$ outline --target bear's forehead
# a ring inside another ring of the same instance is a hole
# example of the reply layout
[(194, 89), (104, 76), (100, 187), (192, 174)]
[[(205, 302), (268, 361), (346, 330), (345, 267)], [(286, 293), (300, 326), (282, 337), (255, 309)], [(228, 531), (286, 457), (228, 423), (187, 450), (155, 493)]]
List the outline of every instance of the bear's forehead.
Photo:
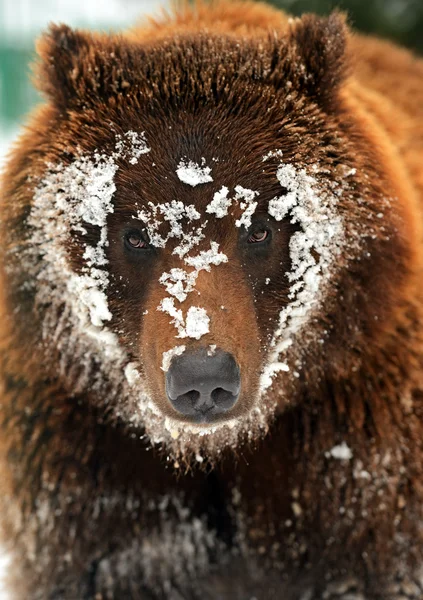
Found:
[(269, 200), (281, 191), (275, 172), (275, 167), (264, 162), (265, 154), (246, 160), (229, 159), (223, 156), (217, 151), (213, 152), (189, 151), (183, 154), (174, 153), (161, 162), (160, 157), (155, 155), (153, 142), (151, 153), (148, 157), (144, 157), (136, 166), (130, 169), (121, 168), (116, 177), (117, 188), (115, 202), (117, 210), (157, 212), (153, 206), (159, 209), (159, 214), (164, 214), (160, 209), (171, 201), (194, 207), (202, 215), (219, 216), (219, 208), (226, 198), (237, 196), (238, 200), (250, 201), (254, 196), (257, 203), (257, 212), (266, 212)]
[[(189, 120), (180, 115), (168, 124), (158, 123), (154, 120), (142, 119), (133, 127), (144, 133), (150, 151), (141, 157), (135, 166), (125, 161), (121, 162), (115, 179), (116, 183), (115, 205), (117, 210), (127, 211), (139, 210), (173, 201), (181, 202), (186, 205), (193, 205), (203, 215), (217, 194), (234, 196), (240, 188), (256, 192), (257, 212), (267, 212), (268, 201), (281, 193), (281, 186), (275, 174), (281, 161), (295, 163), (297, 168), (302, 168), (313, 162), (313, 153), (307, 144), (307, 153), (296, 152), (295, 161), (292, 156), (293, 140), (290, 131), (277, 133), (270, 128), (258, 128), (253, 121), (248, 128), (234, 120), (229, 119), (218, 127), (209, 125), (208, 115), (199, 115), (196, 120)], [(238, 192), (238, 199), (242, 200), (242, 191)], [(319, 148), (318, 141), (314, 140), (315, 148)]]

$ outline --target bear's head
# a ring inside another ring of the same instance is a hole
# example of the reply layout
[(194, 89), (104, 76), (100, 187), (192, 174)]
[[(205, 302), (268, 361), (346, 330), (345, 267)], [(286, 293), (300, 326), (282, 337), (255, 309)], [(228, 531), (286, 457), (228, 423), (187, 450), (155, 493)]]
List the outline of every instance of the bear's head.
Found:
[(36, 116), (11, 169), (8, 235), (10, 295), (21, 310), (17, 329), (33, 355), (37, 355), (42, 376), (61, 382), (69, 394), (84, 395), (103, 409), (104, 416), (117, 419), (178, 453), (203, 452), (215, 458), (225, 446), (260, 437), (277, 414), (300, 402), (313, 402), (332, 381), (343, 381), (360, 367), (369, 348), (384, 336), (397, 303), (398, 289), (406, 283), (410, 263), (412, 227), (397, 198), (401, 193), (386, 167), (387, 160), (354, 99), (353, 85), (348, 82), (347, 33), (344, 19), (336, 14), (326, 19), (309, 16), (293, 21), (286, 31), (243, 40), (200, 33), (145, 45), (122, 37), (90, 34), (54, 26), (39, 43), (38, 82), (50, 102)]

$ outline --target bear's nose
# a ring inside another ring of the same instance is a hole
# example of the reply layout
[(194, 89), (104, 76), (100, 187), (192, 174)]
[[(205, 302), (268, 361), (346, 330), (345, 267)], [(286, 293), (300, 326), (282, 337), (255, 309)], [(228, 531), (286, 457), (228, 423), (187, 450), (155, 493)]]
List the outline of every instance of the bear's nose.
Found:
[(215, 417), (229, 411), (235, 404), (239, 396), (241, 384), (239, 367), (232, 355), (219, 349), (212, 352), (206, 348), (202, 348), (193, 353), (185, 353), (174, 358), (169, 369), (166, 374), (166, 393), (173, 407), (180, 413), (194, 422), (208, 422), (213, 421)]

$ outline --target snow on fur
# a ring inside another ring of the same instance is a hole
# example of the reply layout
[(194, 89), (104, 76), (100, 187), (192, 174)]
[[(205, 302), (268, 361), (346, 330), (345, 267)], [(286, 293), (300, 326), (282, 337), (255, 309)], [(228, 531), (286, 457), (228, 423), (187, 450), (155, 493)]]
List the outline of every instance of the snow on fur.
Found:
[(342, 442), (342, 443), (333, 447), (326, 455), (330, 456), (335, 459), (340, 460), (348, 461), (352, 459), (353, 455), (352, 451), (346, 443), (347, 442)]
[[(33, 207), (27, 223), (33, 231), (31, 241), (39, 250), (29, 258), (38, 277), (37, 302), (45, 309), (45, 335), (50, 338), (53, 329), (55, 341), (63, 354), (62, 368), (75, 356), (83, 357), (87, 365), (79, 376), (81, 389), (88, 385), (99, 386), (102, 377), (114, 381), (119, 392), (137, 399), (133, 417), (134, 423), (144, 424), (153, 444), (164, 442), (174, 450), (174, 456), (206, 453), (219, 454), (219, 448), (237, 443), (240, 434), (255, 437), (265, 431), (273, 406), (264, 396), (243, 420), (235, 419), (208, 425), (185, 424), (163, 416), (143, 389), (144, 383), (136, 364), (130, 362), (117, 337), (107, 326), (111, 318), (106, 293), (109, 280), (105, 250), (108, 246), (106, 218), (113, 210), (114, 180), (123, 159), (131, 165), (150, 150), (143, 135), (130, 132), (117, 138), (115, 150), (108, 156), (97, 152), (90, 156), (77, 156), (70, 165), (49, 165), (47, 173), (35, 190)], [(336, 196), (321, 188), (313, 176), (290, 165), (280, 164), (276, 176), (287, 194), (271, 199), (268, 213), (278, 221), (288, 218), (302, 228), (292, 236), (290, 248), (292, 270), (288, 277), (291, 284), (289, 305), (282, 309), (270, 351), (270, 359), (262, 374), (261, 389), (263, 393), (277, 372), (290, 370), (285, 360), (286, 351), (320, 302), (333, 264), (342, 242), (342, 223), (336, 212)], [(211, 240), (209, 250), (193, 251), (204, 239), (208, 220), (191, 204), (171, 200), (157, 204), (149, 203), (133, 217), (142, 220), (153, 245), (164, 248), (171, 238), (177, 242), (172, 252), (182, 260), (181, 266), (161, 275), (160, 280), (166, 294), (157, 309), (168, 314), (177, 331), (177, 337), (199, 339), (210, 331), (210, 316), (202, 306), (191, 306), (185, 311), (182, 304), (194, 290), (199, 272), (226, 263), (229, 259), (220, 250), (217, 242)], [(259, 192), (237, 185), (231, 198), (228, 187), (223, 186), (215, 193), (206, 210), (211, 219), (228, 215), (232, 201), (243, 211), (234, 226), (249, 227), (258, 203)], [(96, 244), (86, 244), (83, 253), (84, 265), (80, 272), (75, 272), (69, 262), (67, 248), (76, 233), (83, 240), (88, 225), (99, 227), (100, 235)], [(185, 346), (177, 345), (163, 354), (162, 368), (167, 370), (173, 357), (185, 351)], [(89, 364), (93, 358), (98, 368), (93, 382)]]
[(226, 186), (222, 186), (221, 190), (215, 193), (212, 200), (206, 208), (206, 212), (211, 214), (215, 214), (216, 218), (222, 218), (228, 214), (229, 207), (231, 206), (232, 200), (228, 198), (229, 190)]
[(258, 203), (255, 199), (259, 194), (259, 192), (248, 189), (239, 185), (235, 187), (236, 196), (235, 197), (235, 201), (240, 201), (239, 205), (243, 212), (240, 218), (234, 222), (237, 228), (243, 226), (247, 229), (251, 226), (252, 221), (252, 217), (257, 207)]
[(172, 318), (171, 322), (174, 324), (178, 331), (177, 338), (183, 338), (190, 337), (198, 340), (204, 335), (209, 332), (209, 324), (210, 320), (205, 309), (201, 307), (190, 307), (187, 312), (186, 319), (184, 316), (182, 310), (175, 307), (174, 298), (164, 298), (159, 305), (157, 309), (160, 311), (165, 312)]
[(186, 347), (185, 345), (176, 346), (165, 352), (163, 352), (162, 359), (162, 364), (161, 369), (166, 373), (169, 369), (172, 361), (175, 356), (180, 356), (185, 351)]
[(181, 160), (177, 168), (176, 172), (180, 181), (194, 187), (198, 185), (208, 183), (214, 181), (210, 174), (212, 168), (205, 166), (205, 160), (203, 157), (200, 165), (192, 161)]
[(188, 309), (186, 320), (186, 333), (188, 337), (194, 338), (198, 340), (204, 335), (209, 332), (209, 327), (210, 319), (207, 314), (206, 310), (203, 308), (193, 306)]
[[(149, 240), (152, 245), (159, 248), (164, 248), (170, 239), (176, 239), (180, 240), (179, 244), (173, 249), (173, 254), (178, 255), (181, 259), (205, 238), (203, 231), (207, 224), (207, 220), (198, 225), (190, 226), (184, 230), (182, 222), (187, 221), (190, 225), (192, 221), (197, 221), (202, 217), (193, 205), (186, 205), (180, 201), (172, 200), (171, 202), (167, 202), (156, 204), (149, 202), (147, 207), (137, 212), (136, 218), (142, 221), (149, 237)], [(166, 235), (162, 235), (158, 230), (167, 224), (168, 228)]]
[(200, 271), (203, 270), (210, 271), (212, 265), (218, 265), (228, 261), (227, 256), (219, 251), (219, 244), (212, 241), (210, 250), (204, 251), (200, 251), (198, 255), (185, 257), (184, 262), (195, 270), (188, 272), (180, 268), (173, 268), (169, 273), (163, 272), (158, 281), (163, 284), (171, 298), (164, 298), (158, 306), (158, 310), (168, 313), (172, 317), (172, 322), (177, 329), (179, 338), (190, 337), (197, 339), (209, 332), (209, 324), (210, 320), (204, 308), (198, 307), (189, 307), (186, 318), (183, 315), (182, 310), (175, 307), (174, 299), (182, 302), (186, 299), (188, 294), (194, 291), (197, 278)]
[[(127, 361), (126, 354), (120, 346), (114, 333), (104, 325), (112, 318), (108, 305), (106, 290), (109, 283), (105, 250), (108, 244), (106, 218), (113, 211), (113, 196), (116, 190), (114, 179), (118, 168), (117, 159), (126, 159), (131, 164), (135, 164), (141, 155), (150, 152), (143, 134), (130, 131), (121, 136), (117, 136), (114, 152), (109, 156), (96, 152), (91, 156), (78, 155), (69, 165), (50, 165), (44, 178), (35, 189), (33, 206), (27, 224), (33, 231), (31, 241), (38, 249), (38, 255), (31, 250), (28, 260), (34, 262), (38, 280), (37, 303), (45, 308), (44, 336), (49, 339), (51, 328), (55, 331), (54, 337), (62, 352), (61, 370), (67, 370), (69, 360), (75, 352), (75, 343), (81, 347), (80, 354), (87, 357), (80, 379), (81, 386), (88, 375), (90, 361), (98, 356), (98, 363), (106, 369), (112, 364), (114, 369), (120, 369)], [(72, 240), (72, 234), (81, 234), (83, 244), (87, 224), (101, 228), (99, 240), (94, 246), (86, 243), (83, 255), (84, 264), (80, 272), (76, 273), (70, 264), (67, 249)], [(42, 258), (41, 269), (38, 265), (38, 257)]]
[(278, 149), (278, 150), (269, 151), (264, 157), (263, 155), (263, 162), (265, 162), (269, 160), (271, 158), (281, 158), (282, 160), (283, 154), (282, 150)]
[(336, 196), (323, 189), (314, 178), (303, 169), (297, 169), (291, 164), (280, 164), (276, 174), (281, 186), (288, 192), (269, 201), (268, 212), (277, 222), (289, 218), (292, 223), (298, 223), (302, 228), (292, 235), (290, 242), (290, 256), (292, 264), (291, 272), (287, 275), (290, 282), (289, 304), (280, 311), (278, 326), (272, 338), (270, 356), (261, 376), (261, 388), (262, 392), (271, 386), (273, 377), (281, 370), (289, 371), (289, 367), (281, 358), (293, 343), (294, 339), (301, 331), (313, 313), (319, 306), (336, 258), (340, 253), (344, 239), (344, 231), (341, 218), (336, 209)]
[(183, 302), (189, 293), (195, 289), (195, 285), (199, 272), (202, 270), (210, 271), (211, 265), (217, 265), (229, 261), (226, 255), (218, 251), (219, 244), (215, 242), (211, 242), (211, 249), (206, 251), (201, 251), (198, 255), (185, 257), (184, 262), (189, 266), (194, 267), (194, 271), (188, 272), (180, 268), (173, 268), (168, 272), (163, 272), (158, 281), (166, 287), (167, 294), (175, 297), (179, 302)]

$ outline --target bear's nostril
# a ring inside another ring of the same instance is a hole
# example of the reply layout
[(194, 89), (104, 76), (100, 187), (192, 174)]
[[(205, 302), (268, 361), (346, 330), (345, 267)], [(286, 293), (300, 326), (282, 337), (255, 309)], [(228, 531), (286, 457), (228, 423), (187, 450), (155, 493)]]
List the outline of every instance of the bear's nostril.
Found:
[(174, 409), (194, 422), (212, 421), (215, 417), (229, 411), (236, 404), (240, 391), (240, 373), (239, 368), (234, 358), (231, 354), (218, 350), (210, 356), (206, 348), (202, 348), (194, 353), (185, 353), (174, 358), (166, 375), (166, 393)]
[(215, 404), (223, 407), (227, 407), (227, 409), (231, 408), (234, 404), (236, 400), (236, 395), (222, 388), (217, 388), (211, 392), (211, 398)]

